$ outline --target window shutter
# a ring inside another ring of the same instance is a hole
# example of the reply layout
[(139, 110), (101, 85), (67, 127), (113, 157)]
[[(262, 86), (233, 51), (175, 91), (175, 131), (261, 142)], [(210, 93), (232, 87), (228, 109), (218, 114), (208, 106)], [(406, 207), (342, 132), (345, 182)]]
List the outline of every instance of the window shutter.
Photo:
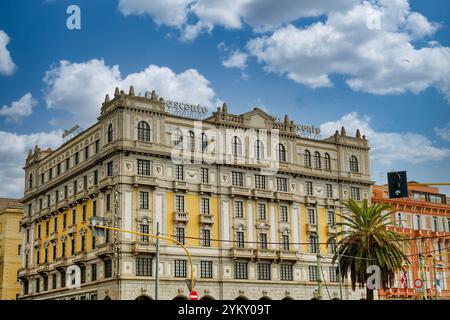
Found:
[(422, 229), (425, 230), (429, 229), (427, 225), (426, 220), (427, 220), (425, 215), (422, 215), (421, 217), (421, 221)]

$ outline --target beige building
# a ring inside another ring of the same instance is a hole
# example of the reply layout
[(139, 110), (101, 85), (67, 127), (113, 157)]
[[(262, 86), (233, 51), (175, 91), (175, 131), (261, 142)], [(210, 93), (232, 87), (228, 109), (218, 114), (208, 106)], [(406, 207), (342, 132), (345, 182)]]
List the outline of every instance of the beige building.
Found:
[(22, 237), (20, 228), (23, 215), (23, 206), (18, 200), (10, 199), (0, 198), (0, 300), (5, 300), (16, 299), (20, 291), (20, 284), (17, 278), (17, 273), (21, 265), (21, 257)]
[[(338, 199), (370, 199), (369, 142), (358, 132), (348, 136), (343, 128), (330, 138), (306, 137), (305, 132), (314, 133), (312, 128), (298, 126), (285, 115), (283, 122), (257, 108), (242, 114), (229, 113), (226, 103), (201, 122), (194, 117), (202, 108), (164, 100), (152, 92), (138, 97), (131, 87), (128, 95), (117, 88), (113, 99), (106, 98), (96, 123), (54, 150), (42, 150), (37, 147), (29, 153), (25, 167), (24, 215), (22, 220), (24, 252), (19, 276), (22, 284), (21, 299), (154, 299), (155, 269), (160, 269), (160, 299), (186, 298), (189, 294), (185, 281), (189, 273), (188, 260), (182, 248), (162, 240), (159, 266), (155, 262), (155, 243), (152, 239), (127, 233), (109, 232), (102, 238), (94, 237), (88, 224), (92, 216), (104, 217), (107, 224), (129, 230), (155, 234), (157, 222), (162, 234), (184, 243), (193, 256), (193, 268), (200, 299), (311, 299), (318, 286), (318, 277), (322, 278), (322, 298), (327, 299), (337, 297), (339, 289), (335, 267), (330, 264), (334, 246), (324, 244), (330, 234), (337, 231), (333, 225), (339, 212)], [(74, 269), (79, 278), (74, 288), (68, 289), (68, 273)], [(352, 292), (346, 284), (343, 298), (360, 299), (362, 291)], [(321, 271), (317, 267), (317, 250), (321, 252)]]

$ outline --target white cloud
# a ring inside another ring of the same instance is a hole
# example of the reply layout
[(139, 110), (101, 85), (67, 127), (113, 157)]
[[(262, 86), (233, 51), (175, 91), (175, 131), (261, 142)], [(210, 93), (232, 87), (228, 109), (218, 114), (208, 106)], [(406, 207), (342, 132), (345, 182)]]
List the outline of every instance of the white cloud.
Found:
[(246, 68), (247, 59), (249, 55), (238, 50), (235, 50), (230, 54), (228, 58), (222, 61), (222, 65), (227, 68), (237, 68), (243, 70)]
[(450, 156), (450, 149), (436, 147), (427, 137), (419, 134), (408, 132), (404, 133), (384, 132), (379, 132), (373, 129), (370, 124), (370, 118), (366, 116), (360, 117), (355, 111), (342, 117), (336, 121), (327, 122), (321, 125), (320, 128), (324, 137), (331, 136), (337, 130), (344, 126), (348, 135), (354, 135), (358, 128), (367, 138), (371, 147), (371, 157), (374, 161), (385, 165), (389, 165), (397, 161), (402, 161), (413, 164), (417, 164), (427, 161), (438, 161)]
[(6, 117), (7, 121), (13, 121), (18, 122), (32, 114), (32, 109), (38, 102), (32, 97), (31, 93), (27, 93), (17, 101), (12, 102), (10, 107), (5, 105), (0, 109), (0, 116)]
[(24, 178), (24, 172), (22, 168), (25, 162), (29, 149), (34, 149), (34, 145), (39, 145), (41, 149), (45, 149), (48, 147), (55, 148), (60, 145), (62, 141), (61, 137), (62, 131), (52, 131), (47, 133), (43, 132), (30, 134), (18, 134), (2, 131), (0, 131), (0, 141), (3, 141), (0, 145), (0, 181), (5, 182), (0, 185), (0, 197), (15, 197), (19, 198), (23, 196), (23, 187), (25, 183)]
[(450, 121), (445, 127), (441, 128), (436, 128), (434, 129), (437, 136), (438, 135), (442, 140), (450, 142)]
[(9, 75), (10, 75), (15, 71), (16, 67), (15, 63), (13, 61), (7, 48), (7, 46), (9, 43), (10, 39), (8, 35), (2, 30), (0, 30), (0, 74)]
[(187, 17), (188, 6), (194, 0), (123, 0), (119, 0), (119, 10), (124, 16), (133, 15), (147, 15), (151, 16), (156, 24), (163, 25), (174, 26), (174, 27), (183, 25), (186, 21)]
[(200, 104), (207, 107), (213, 107), (216, 99), (215, 93), (207, 79), (194, 69), (190, 69), (178, 74), (166, 67), (151, 65), (139, 72), (130, 74), (122, 78), (118, 65), (110, 66), (106, 65), (103, 60), (94, 59), (86, 62), (76, 63), (62, 61), (45, 73), (44, 81), (47, 85), (45, 98), (48, 108), (62, 109), (72, 114), (73, 120), (82, 126), (86, 126), (94, 122), (100, 111), (101, 104), (104, 100), (105, 94), (109, 92), (111, 99), (116, 86), (127, 92), (130, 85), (134, 86), (136, 94), (155, 89), (157, 94), (167, 99), (177, 100), (195, 104)]
[(302, 28), (291, 25), (279, 29), (269, 36), (260, 36), (248, 42), (246, 49), (262, 63), (267, 71), (285, 75), (290, 79), (312, 88), (332, 86), (331, 75), (339, 74), (344, 76), (348, 85), (354, 90), (378, 94), (397, 94), (409, 91), (417, 94), (432, 86), (438, 88), (450, 101), (450, 48), (437, 45), (416, 49), (412, 43), (413, 38), (431, 34), (436, 30), (423, 16), (419, 17), (410, 11), (407, 0), (388, 1), (380, 0), (377, 4), (366, 2), (347, 11), (329, 13), (326, 22), (318, 22)]

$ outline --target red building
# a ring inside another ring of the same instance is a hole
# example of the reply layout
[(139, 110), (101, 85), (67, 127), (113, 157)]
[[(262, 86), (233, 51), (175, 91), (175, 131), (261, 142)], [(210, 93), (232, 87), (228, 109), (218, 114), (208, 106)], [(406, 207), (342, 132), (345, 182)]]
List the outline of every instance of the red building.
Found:
[[(423, 285), (422, 290), (426, 290), (427, 298), (450, 299), (450, 276), (449, 272), (450, 244), (450, 206), (446, 195), (440, 193), (438, 188), (426, 186), (420, 186), (408, 185), (409, 198), (389, 199), (387, 185), (383, 186), (373, 186), (372, 193), (372, 202), (390, 204), (398, 211), (391, 218), (393, 223), (391, 228), (408, 236), (411, 239), (403, 244), (404, 251), (409, 258), (410, 264), (405, 264), (404, 268), (407, 278), (407, 289), (401, 283), (402, 271), (396, 275), (392, 288), (380, 292), (380, 298), (423, 298), (424, 292), (416, 289), (414, 283), (415, 279), (420, 279)], [(424, 258), (420, 264), (420, 257)], [(439, 279), (435, 285), (435, 278)], [(421, 264), (423, 268), (419, 269)]]

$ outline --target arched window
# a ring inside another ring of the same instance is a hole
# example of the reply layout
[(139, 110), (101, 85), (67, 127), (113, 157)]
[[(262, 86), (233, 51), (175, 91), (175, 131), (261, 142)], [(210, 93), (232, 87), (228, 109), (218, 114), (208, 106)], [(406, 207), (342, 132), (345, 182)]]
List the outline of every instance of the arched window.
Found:
[(320, 153), (316, 151), (314, 155), (314, 160), (315, 168), (321, 168), (321, 157)]
[(235, 136), (233, 136), (232, 141), (232, 151), (234, 156), (240, 156), (242, 153), (242, 143), (239, 137)]
[(280, 143), (279, 145), (278, 143), (278, 161), (282, 162), (286, 162), (286, 150), (284, 145)]
[(138, 124), (138, 139), (139, 141), (150, 142), (150, 133), (151, 133), (149, 124), (145, 121), (140, 121)]
[(304, 155), (304, 166), (307, 167), (311, 167), (311, 154), (309, 150), (305, 150)]
[(107, 136), (108, 143), (111, 143), (113, 140), (113, 127), (111, 123), (108, 127)]
[(327, 153), (325, 153), (324, 160), (324, 166), (326, 170), (331, 170), (331, 159), (329, 154)]
[(353, 172), (359, 172), (358, 158), (357, 160), (356, 156), (352, 155), (350, 158), (350, 171)]
[(204, 133), (202, 133), (201, 143), (202, 147), (202, 151), (205, 151), (207, 149), (208, 145), (208, 139), (206, 134)]
[(33, 174), (30, 174), (29, 177), (29, 186), (28, 186), (30, 190), (33, 186)]
[(182, 147), (183, 137), (182, 131), (179, 129), (175, 129), (173, 133), (173, 141), (175, 146), (180, 148)]
[(264, 158), (264, 144), (259, 140), (258, 139), (255, 143), (254, 148), (255, 146), (255, 155), (256, 159), (260, 160), (260, 159)]
[(309, 252), (312, 253), (316, 253), (317, 251), (317, 236), (315, 235), (310, 235), (309, 238)]
[(195, 148), (195, 135), (193, 131), (191, 131), (193, 130), (189, 131), (189, 148), (190, 150), (194, 150)]

